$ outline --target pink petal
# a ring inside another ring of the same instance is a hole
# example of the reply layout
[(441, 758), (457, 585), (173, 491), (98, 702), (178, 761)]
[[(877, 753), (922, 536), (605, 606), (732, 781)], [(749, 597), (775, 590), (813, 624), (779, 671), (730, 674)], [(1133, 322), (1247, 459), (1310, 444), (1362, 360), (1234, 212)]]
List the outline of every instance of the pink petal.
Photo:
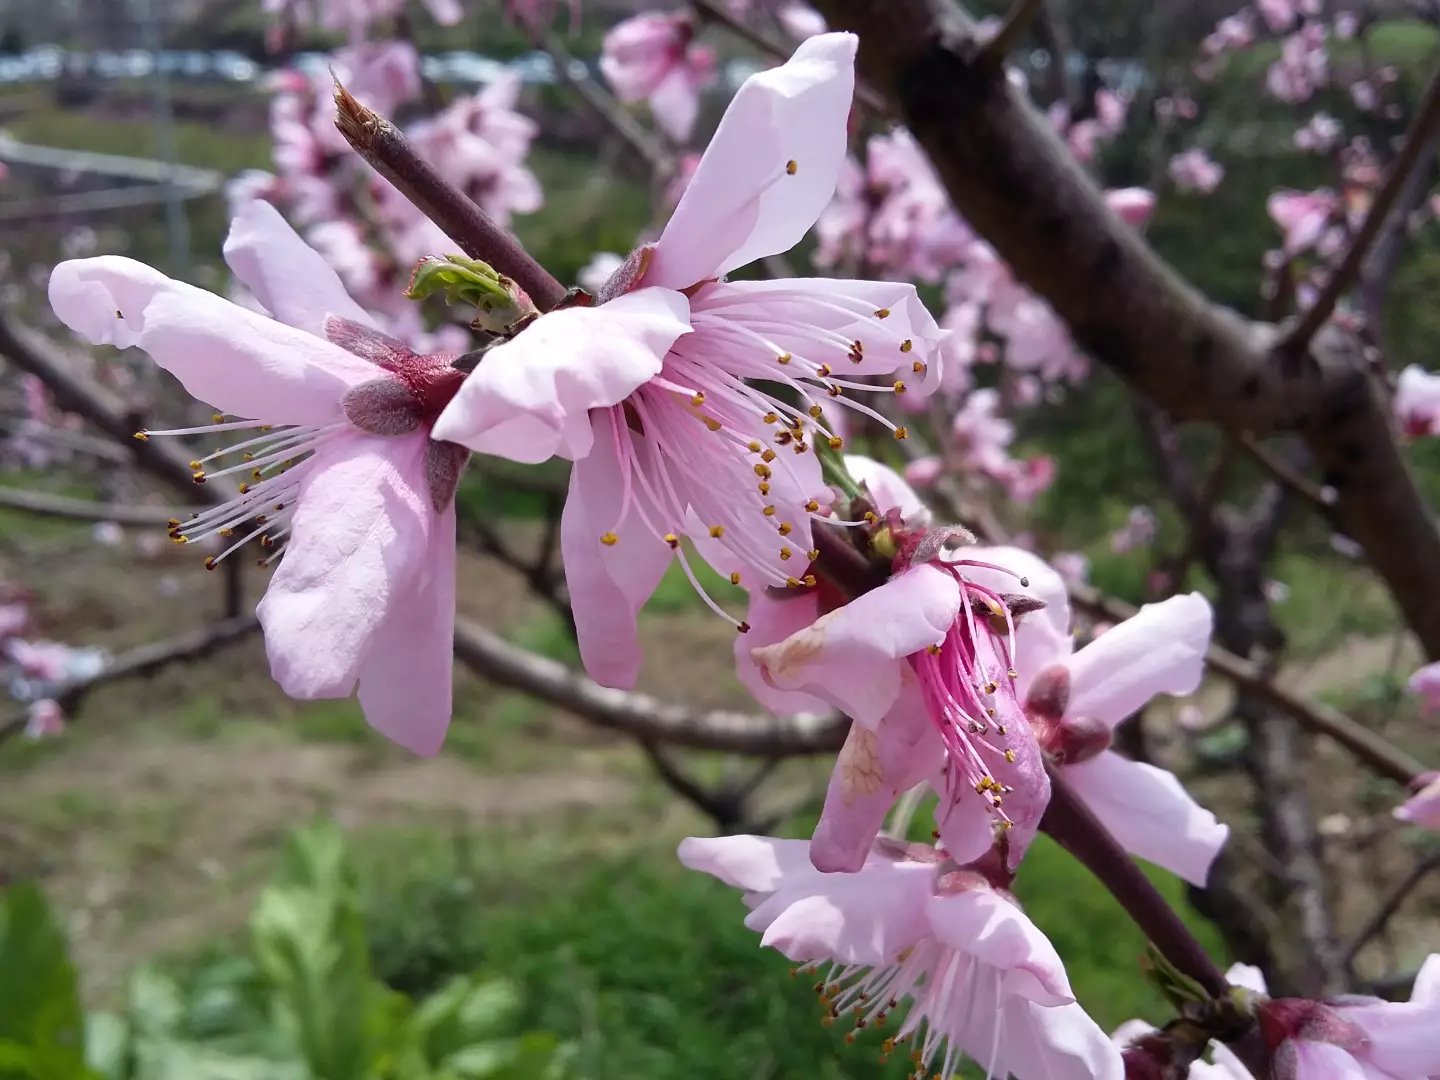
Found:
[[(589, 676), (605, 686), (633, 688), (642, 660), (636, 625), (637, 613), (655, 590), (671, 560), (671, 552), (664, 542), (645, 527), (633, 507), (623, 528), (615, 529), (622, 487), (617, 457), (612, 443), (603, 437), (591, 452), (573, 465), (561, 529), (562, 556), (582, 660)], [(656, 510), (637, 488), (632, 495), (650, 521), (661, 520)], [(613, 530), (619, 534), (618, 542), (610, 547), (601, 542), (601, 535)]]
[(1127, 851), (1165, 868), (1196, 885), (1204, 887), (1210, 866), (1226, 840), (1229, 829), (1190, 797), (1173, 773), (1106, 751), (1088, 762), (1062, 767), (1063, 775), (1080, 797)]
[[(1037, 555), (1018, 547), (979, 547), (960, 551), (957, 558), (1002, 566), (1011, 573), (1006, 573), (980, 568), (965, 567), (966, 579), (1000, 593), (1022, 593), (1045, 602), (1043, 608), (1024, 617), (1017, 628), (1014, 666), (1018, 674), (1016, 685), (1017, 696), (1023, 701), (1034, 677), (1047, 667), (1068, 657), (1073, 646), (1067, 588), (1061, 576)], [(1018, 577), (1026, 578), (1028, 585), (1021, 587)]]
[(325, 424), (341, 418), (340, 400), (346, 389), (375, 377), (375, 367), (324, 340), (243, 308), (216, 295), (170, 279), (144, 264), (113, 255), (63, 262), (52, 271), (49, 288), (50, 305), (63, 322), (91, 343), (143, 348), (160, 365), (179, 378), (191, 395), (226, 413), (279, 424)]
[(569, 308), (545, 314), (523, 330), (515, 339), (488, 352), (435, 423), (433, 437), (519, 462), (536, 463), (558, 454), (577, 460), (590, 452), (593, 440), (588, 410), (617, 404), (659, 372), (666, 353), (678, 338), (689, 331), (689, 305), (682, 293), (647, 287), (595, 308)]
[(818, 615), (818, 596), (811, 590), (775, 599), (763, 588), (750, 592), (746, 620), (750, 627), (750, 632), (736, 635), (734, 649), (738, 679), (767, 710), (782, 716), (825, 713), (829, 705), (814, 696), (777, 689), (765, 680), (752, 650), (782, 641), (812, 624)]
[(691, 137), (699, 109), (699, 89), (689, 69), (682, 64), (674, 67), (649, 96), (649, 103), (656, 121), (664, 132), (676, 142), (683, 144)]
[(903, 791), (939, 773), (944, 763), (944, 747), (924, 712), (924, 705), (911, 678), (908, 692), (903, 688), (896, 704), (874, 730), (853, 723), (832, 772), (821, 815), (811, 839), (810, 855), (815, 868), (825, 873), (857, 871), (863, 864), (891, 806)]
[(1440, 952), (1429, 955), (1418, 971), (1411, 993), (1411, 1002), (1433, 1005), (1440, 1005)]
[(937, 939), (1004, 973), (1002, 994), (1020, 996), (1046, 1008), (1067, 1004), (1075, 1000), (1061, 959), (1049, 940), (1015, 903), (990, 888), (976, 888), (957, 893), (932, 897), (927, 908), (927, 918)]
[(1393, 1077), (1440, 1077), (1440, 1001), (1415, 1000), (1407, 1003), (1380, 1002), (1375, 1004), (1337, 1007), (1339, 1014), (1362, 1029), (1370, 1039), (1370, 1045), (1353, 1053), (1367, 1065), (1375, 1067)]
[[(1281, 1080), (1288, 1075), (1293, 1080), (1375, 1080), (1349, 1052), (1333, 1045), (1297, 1040), (1292, 1040), (1282, 1044), (1274, 1056), (1276, 1080)], [(1396, 1075), (1419, 1080), (1423, 1074), (1415, 1073), (1404, 1073)]]
[(336, 315), (374, 328), (374, 320), (348, 295), (339, 277), (324, 259), (303, 241), (270, 202), (254, 198), (241, 206), (233, 221), (223, 249), (226, 263), (266, 310), (282, 322), (324, 339), (326, 315)]
[(388, 738), (420, 755), (431, 756), (440, 750), (452, 714), (453, 648), (455, 613), (455, 509), (452, 501), (434, 524), (430, 537), (430, 548), (420, 572), (421, 576), (397, 601), (376, 632), (366, 652), (359, 677), (358, 697), (368, 723)]
[(753, 655), (766, 679), (778, 689), (806, 691), (827, 700), (865, 726), (874, 728), (894, 703), (900, 691), (904, 657), (943, 640), (959, 609), (959, 588), (952, 576), (931, 566), (920, 566), (893, 577), (884, 585), (827, 614), (779, 644), (755, 649)]
[(808, 845), (802, 840), (750, 835), (710, 838), (686, 837), (679, 845), (678, 854), (680, 861), (689, 868), (710, 874), (726, 884), (750, 892), (772, 893), (788, 878), (809, 873)]
[(823, 874), (813, 871), (788, 875), (774, 894), (757, 905), (746, 919), (746, 927), (763, 932), (762, 945), (774, 948), (796, 963), (828, 958), (847, 964), (889, 964), (927, 932), (924, 914), (936, 867), (929, 862), (901, 861), (874, 853), (857, 873)]
[(1435, 774), (1428, 784), (1409, 798), (1392, 812), (1395, 818), (1420, 826), (1433, 829), (1440, 829), (1440, 774)]
[(847, 469), (856, 480), (866, 485), (876, 501), (877, 508), (882, 515), (890, 509), (898, 509), (906, 523), (923, 523), (929, 519), (928, 509), (913, 489), (901, 476), (888, 466), (862, 455), (848, 454), (843, 458)]
[(1072, 676), (1068, 715), (1091, 717), (1116, 726), (1160, 693), (1181, 695), (1193, 692), (1201, 681), (1212, 625), (1211, 605), (1197, 592), (1142, 607), (1135, 616), (1110, 629), (1067, 661)]
[(257, 612), (264, 631), (273, 676), (290, 696), (307, 699), (349, 696), (382, 625), (407, 600), (424, 570), (436, 524), (424, 477), (425, 436), (390, 438), (347, 434), (328, 440), (304, 466), (288, 545)]
[(1268, 988), (1262, 971), (1258, 966), (1241, 963), (1235, 963), (1225, 973), (1226, 980), (1229, 984), (1247, 989), (1260, 994), (1268, 994)]
[[(673, 288), (685, 288), (794, 246), (815, 222), (834, 193), (847, 145), (847, 122), (853, 94), (856, 38), (849, 34), (825, 34), (802, 42), (788, 63), (750, 77), (739, 89), (658, 243), (648, 280)], [(793, 176), (786, 171), (790, 161), (797, 163)]]
[[(1008, 1073), (1019, 1078), (1042, 1080), (1123, 1080), (1125, 1069), (1120, 1050), (1078, 1003), (1046, 1007), (1019, 997), (1011, 997), (1004, 1002), (997, 1075)], [(993, 1027), (987, 1027), (983, 1035), (971, 1038), (977, 1059), (983, 1062), (994, 1039)]]

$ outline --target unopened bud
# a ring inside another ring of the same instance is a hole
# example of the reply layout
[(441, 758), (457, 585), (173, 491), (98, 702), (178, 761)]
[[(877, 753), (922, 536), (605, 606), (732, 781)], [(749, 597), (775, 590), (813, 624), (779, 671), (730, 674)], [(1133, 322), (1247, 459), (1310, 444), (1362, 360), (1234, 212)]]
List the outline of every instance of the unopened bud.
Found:
[(437, 293), (443, 294), (448, 304), (462, 303), (479, 309), (472, 326), (494, 333), (501, 333), (536, 310), (523, 288), (485, 263), (456, 253), (443, 256), (427, 256), (416, 264), (405, 297), (418, 300)]
[(1053, 664), (1037, 674), (1031, 684), (1024, 705), (1025, 712), (1032, 722), (1039, 720), (1058, 725), (1069, 703), (1071, 680), (1069, 669), (1062, 664)]
[(1060, 765), (1075, 765), (1091, 760), (1110, 748), (1112, 741), (1112, 730), (1103, 721), (1087, 716), (1063, 718), (1057, 723), (1039, 725), (1041, 730), (1036, 732), (1042, 749)]
[(1330, 1044), (1350, 1052), (1364, 1049), (1371, 1042), (1365, 1031), (1335, 1010), (1320, 1002), (1302, 999), (1268, 999), (1260, 1002), (1256, 1009), (1259, 1026), (1267, 1048), (1274, 1052), (1284, 1043), (1297, 1040)]

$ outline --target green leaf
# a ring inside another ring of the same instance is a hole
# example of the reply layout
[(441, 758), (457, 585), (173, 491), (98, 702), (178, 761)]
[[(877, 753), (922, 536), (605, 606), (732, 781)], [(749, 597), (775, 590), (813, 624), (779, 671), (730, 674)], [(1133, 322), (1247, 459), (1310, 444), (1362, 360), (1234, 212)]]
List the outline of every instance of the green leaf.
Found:
[(84, 1063), (84, 1019), (76, 988), (75, 973), (68, 956), (65, 938), (37, 887), (23, 883), (9, 887), (0, 898), (0, 1045), (8, 1048), (0, 1061), (0, 1080), (72, 1080), (90, 1075)]

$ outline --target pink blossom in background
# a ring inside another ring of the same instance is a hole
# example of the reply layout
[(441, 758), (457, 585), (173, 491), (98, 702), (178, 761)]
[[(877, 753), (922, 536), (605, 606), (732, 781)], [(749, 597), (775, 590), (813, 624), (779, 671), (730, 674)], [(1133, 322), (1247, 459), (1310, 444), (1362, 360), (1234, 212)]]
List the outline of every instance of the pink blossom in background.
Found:
[(4, 599), (0, 604), (0, 647), (8, 639), (18, 635), (25, 630), (29, 623), (29, 608), (25, 603), (11, 599)]
[(1319, 23), (1307, 22), (1296, 32), (1285, 38), (1281, 44), (1281, 56), (1267, 70), (1266, 88), (1278, 100), (1295, 105), (1312, 97), (1317, 89), (1328, 81), (1329, 74), (1325, 27)]
[(715, 80), (716, 60), (712, 49), (694, 42), (695, 24), (689, 13), (650, 13), (638, 14), (615, 25), (604, 38), (600, 69), (619, 99), (626, 102), (648, 101), (661, 128), (673, 139), (682, 143), (690, 138), (698, 113), (700, 91)]
[(1089, 569), (1089, 560), (1084, 554), (1077, 552), (1058, 552), (1051, 559), (1051, 564), (1067, 585), (1077, 585), (1085, 583), (1088, 579)]
[(1422, 437), (1440, 433), (1440, 376), (1434, 375), (1415, 365), (1405, 367), (1398, 377), (1392, 407), (1403, 432), (1410, 437)]
[(1040, 607), (1063, 594), (1063, 584), (1034, 555), (1015, 549), (962, 549), (958, 558), (925, 561), (899, 571), (883, 585), (772, 643), (759, 636), (750, 656), (767, 687), (827, 702), (855, 720), (835, 767), (811, 845), (813, 864), (824, 871), (857, 870), (898, 794), (921, 782), (931, 782), (941, 797), (935, 813), (942, 844), (952, 858), (965, 863), (990, 851), (996, 828), (1005, 830), (1009, 866), (1017, 866), (1036, 831), (1050, 791), (1037, 746), (1016, 694), (1018, 653), (1046, 612), (1024, 617), (1017, 628), (1008, 612), (1010, 602)]
[(1125, 525), (1111, 534), (1110, 549), (1118, 555), (1140, 548), (1149, 546), (1154, 540), (1158, 531), (1158, 521), (1152, 511), (1146, 506), (1135, 506), (1129, 512)]
[[(513, 460), (536, 463), (557, 454), (575, 460), (562, 525), (562, 550), (583, 660), (592, 677), (608, 686), (632, 686), (642, 661), (634, 619), (673, 560), (717, 613), (745, 629), (709, 597), (694, 577), (684, 539), (713, 567), (748, 589), (811, 590), (811, 520), (828, 494), (813, 443), (821, 438), (837, 449), (844, 442), (824, 420), (826, 404), (877, 417), (860, 392), (924, 393), (940, 375), (933, 353), (941, 333), (910, 284), (821, 279), (727, 282), (728, 272), (798, 243), (831, 198), (845, 153), (853, 83), (854, 36), (829, 33), (806, 40), (785, 65), (754, 75), (740, 88), (659, 241), (632, 254), (634, 272), (619, 296), (542, 315), (513, 340), (490, 351), (438, 422), (437, 436)], [(781, 398), (744, 381), (781, 381), (795, 397)], [(885, 376), (886, 386), (866, 386), (854, 376)]]
[(1322, 154), (1331, 153), (1339, 143), (1342, 135), (1342, 127), (1339, 121), (1323, 111), (1315, 113), (1306, 124), (1295, 133), (1294, 140), (1296, 147), (1307, 152)]
[(1142, 228), (1148, 221), (1156, 204), (1153, 192), (1143, 188), (1108, 189), (1105, 193), (1105, 200), (1110, 209), (1125, 222), (1135, 228)]
[(1319, 0), (1257, 0), (1256, 6), (1267, 26), (1273, 32), (1283, 32), (1291, 28), (1292, 24), (1302, 15), (1311, 16), (1320, 14)]
[(1340, 40), (1352, 40), (1358, 33), (1361, 22), (1360, 13), (1355, 11), (1341, 11), (1336, 14), (1333, 24), (1336, 36)]
[[(1074, 653), (1072, 635), (1052, 635), (1043, 640), (1046, 647), (1024, 655), (1020, 687), (1031, 725), (1041, 746), (1059, 766), (1063, 777), (1128, 852), (1161, 866), (1202, 887), (1210, 866), (1228, 836), (1228, 829), (1191, 798), (1171, 772), (1123, 757), (1109, 749), (1114, 730), (1158, 694), (1187, 695), (1200, 686), (1212, 625), (1210, 605), (1199, 593), (1192, 593), (1147, 606)], [(1065, 619), (1064, 609), (1046, 611), (1047, 619)]]
[(1050, 112), (1051, 124), (1065, 140), (1072, 154), (1082, 163), (1088, 163), (1093, 159), (1101, 143), (1113, 140), (1123, 129), (1129, 106), (1128, 99), (1111, 90), (1102, 88), (1095, 93), (1092, 115), (1077, 121), (1063, 102), (1057, 102)]
[(810, 5), (799, 0), (725, 0), (725, 5), (731, 14), (740, 19), (750, 19), (758, 15), (767, 15), (774, 18), (789, 36), (799, 41), (826, 31), (825, 20)]
[(664, 194), (664, 200), (668, 208), (672, 209), (679, 204), (693, 177), (701, 159), (701, 154), (687, 152), (679, 155), (676, 161), (674, 174), (667, 182)]
[(1431, 829), (1440, 829), (1440, 772), (1423, 775), (1417, 782), (1417, 788), (1407, 800), (1393, 811), (1394, 817), (1399, 820)]
[(593, 295), (598, 295), (606, 283), (624, 264), (624, 257), (612, 252), (598, 252), (577, 274), (577, 283)]
[(1408, 680), (1408, 688), (1411, 694), (1419, 698), (1422, 712), (1428, 714), (1440, 711), (1440, 661), (1420, 667)]
[(907, 463), (904, 472), (904, 478), (906, 482), (916, 488), (930, 488), (947, 470), (944, 462), (941, 458), (932, 455)]
[(1225, 53), (1247, 47), (1254, 42), (1256, 31), (1253, 12), (1249, 8), (1245, 8), (1235, 14), (1222, 19), (1211, 33), (1201, 43), (1201, 53), (1210, 58), (1219, 57)]
[(26, 738), (36, 741), (60, 736), (66, 731), (65, 713), (55, 701), (48, 699), (43, 699), (32, 703), (28, 707), (24, 734)]
[(1121, 1080), (1124, 1071), (1118, 1051), (1076, 1002), (1058, 954), (1004, 885), (993, 885), (980, 870), (957, 866), (932, 849), (883, 840), (873, 845), (854, 874), (821, 874), (807, 862), (805, 842), (754, 836), (685, 839), (678, 850), (681, 862), (740, 890), (750, 911), (745, 924), (762, 935), (760, 942), (820, 975), (816, 990), (830, 1017), (853, 1016), (857, 1027), (879, 1027), (884, 1016), (908, 999), (907, 1016), (881, 1044), (882, 1058), (914, 1048), (918, 1071), (950, 1077), (967, 1057), (992, 1075), (1029, 1080)]
[(1207, 196), (1214, 191), (1225, 175), (1224, 167), (1213, 160), (1201, 148), (1192, 148), (1170, 158), (1168, 173), (1171, 179), (1181, 191)]
[(108, 256), (59, 264), (50, 281), (50, 303), (61, 320), (92, 343), (143, 348), (197, 397), (224, 411), (213, 423), (171, 434), (231, 434), (241, 442), (200, 459), (196, 479), (244, 478), (235, 497), (176, 526), (171, 535), (184, 543), (238, 534), (210, 567), (253, 538), (284, 556), (258, 609), (273, 675), (287, 693), (302, 699), (345, 697), (357, 691), (368, 722), (418, 754), (437, 751), (450, 717), (455, 557), (453, 496), (466, 453), (429, 437), (433, 420), (463, 378), (446, 356), (419, 356), (374, 328), (373, 319), (346, 294), (338, 278), (266, 202), (250, 203), (233, 224), (224, 253), (232, 271), (275, 318), (259, 315), (128, 259)]
[(114, 547), (123, 543), (125, 535), (122, 527), (113, 521), (97, 522), (92, 529), (92, 536), (95, 541), (103, 546)]
[(1327, 188), (1311, 192), (1284, 190), (1273, 193), (1267, 201), (1267, 209), (1270, 216), (1284, 233), (1283, 254), (1291, 258), (1316, 246), (1341, 211), (1341, 205), (1335, 193)]
[(1357, 109), (1365, 112), (1372, 111), (1380, 104), (1380, 93), (1378, 87), (1372, 82), (1362, 79), (1349, 84), (1349, 91), (1352, 101)]

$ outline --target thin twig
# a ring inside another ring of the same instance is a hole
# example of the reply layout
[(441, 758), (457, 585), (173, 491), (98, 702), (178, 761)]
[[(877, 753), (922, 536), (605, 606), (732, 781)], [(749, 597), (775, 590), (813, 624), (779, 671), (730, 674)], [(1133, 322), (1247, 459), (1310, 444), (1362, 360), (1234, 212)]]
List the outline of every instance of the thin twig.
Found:
[(1254, 437), (1248, 434), (1234, 435), (1235, 441), (1264, 469), (1279, 483), (1301, 497), (1321, 512), (1328, 515), (1332, 513), (1337, 501), (1337, 495), (1334, 489), (1317, 485), (1263, 447)]
[(473, 258), (483, 260), (514, 280), (542, 311), (552, 308), (565, 296), (565, 287), (552, 276), (505, 230), (423, 159), (392, 123), (357, 100), (338, 80), (333, 93), (337, 109), (336, 126), (351, 147)]
[[(217, 649), (239, 640), (260, 627), (254, 614), (229, 619), (161, 641), (138, 646), (113, 658), (97, 673), (87, 678), (74, 680), (59, 685), (47, 696), (55, 701), (68, 713), (73, 713), (83, 698), (102, 685), (124, 678), (149, 675), (171, 664), (205, 656)], [(24, 711), (0, 722), (0, 743), (23, 730), (28, 718)]]
[(1355, 960), (1363, 946), (1383, 931), (1408, 896), (1423, 879), (1440, 866), (1440, 852), (1435, 852), (1417, 863), (1406, 877), (1400, 882), (1347, 946), (1343, 959), (1346, 968), (1353, 976)]
[(1051, 798), (1041, 823), (1041, 829), (1084, 864), (1125, 909), (1153, 945), (1176, 968), (1198, 982), (1212, 998), (1220, 998), (1227, 992), (1225, 976), (1165, 899), (1079, 797), (1070, 788), (1059, 770), (1050, 768)]
[[(1014, 50), (1043, 6), (1043, 0), (1013, 0), (1004, 18), (1002, 26), (983, 48), (982, 57), (992, 64), (1001, 65), (1007, 56)], [(1052, 62), (1063, 68), (1066, 57), (1054, 57)]]
[(1359, 230), (1340, 265), (1329, 278), (1314, 302), (1277, 346), (1277, 353), (1294, 355), (1304, 351), (1314, 336), (1330, 317), (1341, 298), (1359, 277), (1362, 267), (1411, 173), (1440, 129), (1440, 70), (1433, 76), (1408, 130), (1401, 151), (1392, 162)]
[(676, 746), (773, 756), (834, 753), (843, 742), (848, 724), (842, 717), (831, 715), (784, 718), (742, 714), (723, 710), (697, 711), (677, 704), (663, 703), (645, 694), (603, 687), (560, 663), (517, 647), (487, 629), (463, 619), (456, 623), (455, 656), (474, 672), (494, 682), (551, 703), (595, 725), (645, 739)]
[(112, 522), (122, 525), (143, 526), (164, 525), (170, 518), (187, 515), (190, 511), (177, 511), (171, 508), (139, 505), (106, 503), (8, 487), (0, 487), (0, 506), (26, 511), (37, 515), (89, 522)]

